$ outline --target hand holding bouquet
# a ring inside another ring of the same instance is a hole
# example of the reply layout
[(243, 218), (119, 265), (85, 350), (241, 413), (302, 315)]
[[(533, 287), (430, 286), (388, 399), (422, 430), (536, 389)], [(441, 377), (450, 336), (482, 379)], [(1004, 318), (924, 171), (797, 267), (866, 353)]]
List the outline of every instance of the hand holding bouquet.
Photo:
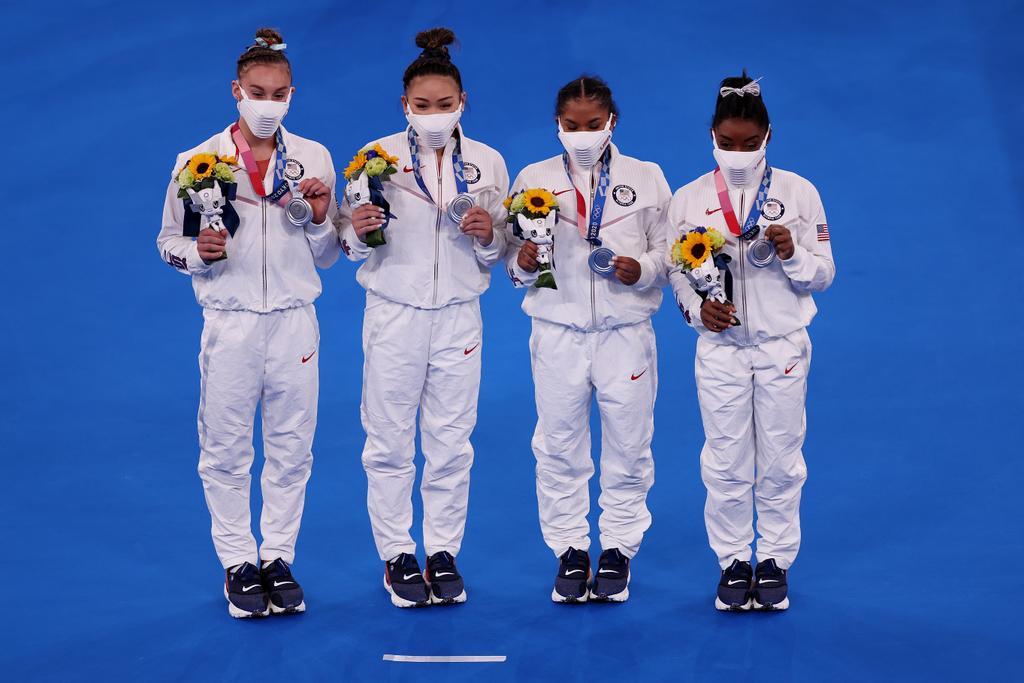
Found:
[[(695, 227), (687, 232), (673, 243), (670, 254), (671, 261), (682, 272), (686, 274), (695, 290), (706, 294), (707, 298), (724, 304), (731, 304), (726, 295), (722, 282), (721, 271), (727, 271), (731, 258), (722, 252), (725, 245), (725, 238), (721, 233), (713, 228)], [(738, 326), (740, 321), (733, 315), (732, 324)]]
[[(210, 228), (219, 232), (226, 230), (232, 235), (239, 224), (239, 217), (229, 202), (236, 197), (237, 182), (231, 167), (238, 164), (235, 157), (221, 157), (212, 153), (200, 153), (191, 157), (183, 168), (176, 174), (175, 179), (179, 189), (177, 195), (184, 203), (186, 210), (183, 232), (186, 236), (197, 237), (202, 230)], [(219, 258), (226, 258), (226, 251)]]
[(556, 223), (559, 207), (554, 194), (543, 188), (530, 188), (505, 199), (504, 204), (508, 214), (507, 222), (511, 224), (514, 236), (538, 245), (536, 259), (540, 273), (535, 283), (534, 287), (557, 289), (551, 256), (553, 248), (553, 228)]
[(372, 204), (384, 210), (384, 221), (381, 226), (367, 233), (363, 238), (367, 245), (374, 248), (386, 244), (384, 231), (392, 218), (396, 218), (390, 211), (390, 205), (383, 193), (383, 182), (389, 180), (397, 171), (398, 158), (386, 152), (378, 143), (371, 147), (361, 150), (352, 160), (344, 172), (344, 177), (348, 181), (345, 192), (350, 205), (354, 209), (367, 204)]

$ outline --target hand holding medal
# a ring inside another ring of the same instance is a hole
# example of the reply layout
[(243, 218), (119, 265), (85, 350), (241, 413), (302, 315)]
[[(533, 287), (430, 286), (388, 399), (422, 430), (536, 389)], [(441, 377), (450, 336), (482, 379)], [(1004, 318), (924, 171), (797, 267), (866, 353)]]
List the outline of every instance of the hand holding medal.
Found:
[(764, 235), (765, 239), (773, 244), (779, 258), (784, 261), (789, 260), (794, 255), (795, 247), (790, 230), (783, 225), (773, 224), (768, 227)]

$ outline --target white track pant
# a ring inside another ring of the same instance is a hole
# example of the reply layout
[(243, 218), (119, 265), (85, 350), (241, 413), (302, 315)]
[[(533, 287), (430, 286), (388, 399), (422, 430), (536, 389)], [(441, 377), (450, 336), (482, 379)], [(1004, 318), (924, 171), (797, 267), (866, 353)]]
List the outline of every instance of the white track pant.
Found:
[(653, 412), (657, 388), (657, 362), (655, 336), (650, 321), (605, 331), (585, 332), (534, 318), (530, 343), (538, 420), (532, 444), (537, 463), (536, 469), (540, 524), (546, 545), (558, 556), (570, 547), (586, 551), (590, 545), (588, 515), (590, 507), (588, 482), (594, 472), (589, 422), (592, 398), (596, 397), (601, 418), (602, 442), (601, 449), (600, 542), (603, 549), (617, 548), (628, 557), (634, 557), (652, 520), (645, 501), (655, 476), (650, 445), (653, 434)]
[(715, 344), (702, 338), (697, 343), (695, 374), (706, 439), (701, 455), (701, 473), (708, 492), (704, 515), (710, 543), (724, 569), (735, 559), (749, 562), (754, 534), (754, 511), (757, 507), (757, 561), (774, 558), (780, 567), (788, 568), (796, 557), (800, 543), (799, 504), (806, 471), (802, 450), (805, 433), (805, 402), (812, 347), (805, 329), (757, 346), (745, 347)]
[(401, 553), (415, 553), (416, 545), (410, 534), (413, 514), (412, 489), (416, 473), (414, 463), (416, 416), (419, 409), (422, 448), (425, 462), (421, 486), (423, 506), (423, 543), (428, 556), (443, 550), (457, 556), (461, 546), (467, 514), (470, 472), (475, 454), (469, 440), (476, 422), (481, 364), (482, 324), (478, 299), (431, 310), (402, 305), (368, 293), (363, 328), (364, 369), (361, 420), (367, 436), (361, 459), (368, 478), (368, 510), (379, 557), (386, 561)]
[[(305, 491), (312, 464), (312, 445), (317, 418), (319, 329), (313, 305), (260, 314), (252, 312), (205, 309), (200, 358), (201, 394), (198, 421), (201, 454), (198, 468), (212, 520), (212, 534), (218, 557), (225, 568), (247, 561), (282, 559), (292, 564), (303, 510)], [(263, 541), (258, 554), (250, 520), (250, 472), (254, 457), (253, 432), (256, 404), (261, 403), (265, 461), (261, 481), (263, 504), (260, 525)]]

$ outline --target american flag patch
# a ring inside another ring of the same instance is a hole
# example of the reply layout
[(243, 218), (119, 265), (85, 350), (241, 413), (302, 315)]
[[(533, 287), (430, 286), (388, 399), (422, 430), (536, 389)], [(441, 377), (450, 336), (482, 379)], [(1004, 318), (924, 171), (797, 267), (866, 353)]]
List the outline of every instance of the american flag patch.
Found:
[(818, 241), (829, 241), (830, 237), (827, 224), (818, 224), (816, 227)]

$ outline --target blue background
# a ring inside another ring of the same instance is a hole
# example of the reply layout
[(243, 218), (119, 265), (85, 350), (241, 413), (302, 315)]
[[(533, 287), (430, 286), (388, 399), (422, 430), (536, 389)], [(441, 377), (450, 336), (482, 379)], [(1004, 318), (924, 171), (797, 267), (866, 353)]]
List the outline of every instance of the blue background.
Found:
[[(1021, 2), (556, 3), (287, 3), (250, 0), (243, 3), (8, 3), (3, 7), (5, 245), (0, 277), (5, 306), (0, 344), (0, 538), (4, 540), (0, 668), (7, 679), (237, 679), (254, 675), (343, 681), (438, 676), (460, 679), (789, 680), (966, 680), (1021, 675), (1022, 452), (1020, 206), (1024, 198)], [(668, 301), (657, 316), (661, 387), (656, 414), (654, 524), (635, 563), (632, 599), (625, 605), (560, 609), (547, 599), (556, 564), (539, 535), (529, 441), (533, 426), (527, 319), (518, 308), (520, 296), (499, 273), (484, 298), (485, 354), (469, 521), (460, 561), (472, 598), (461, 608), (399, 611), (387, 602), (367, 520), (359, 419), (361, 292), (346, 261), (323, 274), (320, 423), (296, 570), (307, 591), (309, 612), (301, 618), (238, 622), (227, 617), (196, 465), (197, 354), (202, 317), (187, 280), (160, 262), (155, 246), (163, 195), (175, 155), (221, 129), (237, 114), (228, 89), (237, 55), (265, 23), (282, 29), (298, 87), (287, 123), (292, 131), (324, 142), (340, 168), (362, 143), (405, 126), (397, 100), (417, 29), (449, 24), (462, 41), (455, 58), (470, 96), (465, 130), (503, 152), (511, 173), (558, 150), (551, 113), (555, 89), (584, 70), (607, 78), (623, 111), (615, 140), (626, 154), (659, 162), (674, 189), (711, 167), (707, 129), (718, 81), (747, 67), (761, 82), (775, 126), (770, 162), (813, 180), (828, 211), (839, 274), (814, 325), (802, 554), (791, 574), (793, 608), (786, 614), (722, 615), (711, 609), (718, 568), (705, 540), (698, 458), (702, 437), (692, 374), (694, 336)], [(420, 665), (381, 662), (382, 654), (507, 654), (505, 664)]]

